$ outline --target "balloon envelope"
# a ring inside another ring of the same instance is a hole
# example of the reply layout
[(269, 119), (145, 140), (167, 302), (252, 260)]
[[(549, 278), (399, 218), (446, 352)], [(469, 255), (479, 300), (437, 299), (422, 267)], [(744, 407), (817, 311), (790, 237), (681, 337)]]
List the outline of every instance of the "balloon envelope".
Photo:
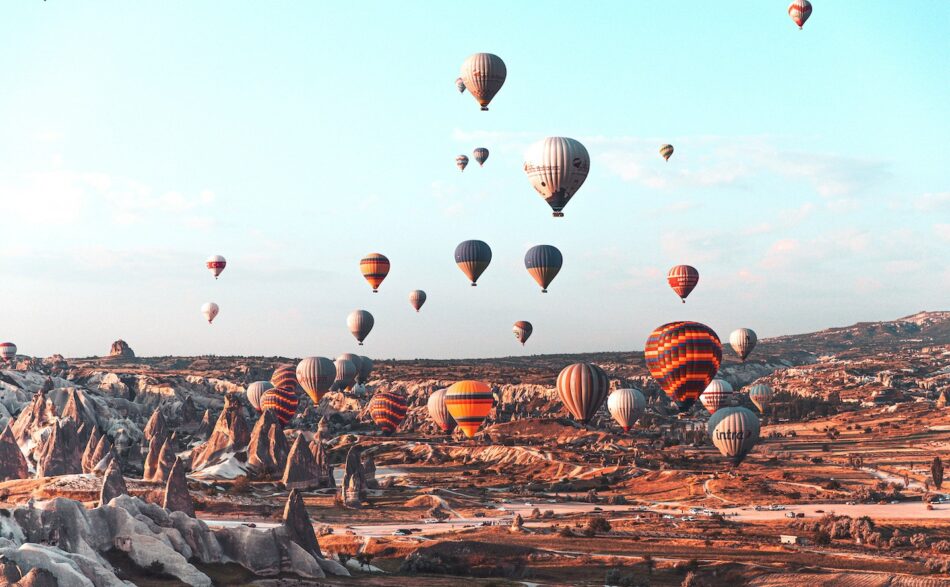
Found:
[(707, 326), (697, 322), (682, 321), (664, 324), (652, 332), (645, 345), (645, 361), (651, 374), (668, 396), (679, 404), (681, 410), (686, 412), (717, 374), (722, 358), (721, 342), (715, 332)]
[(315, 405), (319, 403), (322, 396), (328, 392), (336, 376), (336, 367), (330, 359), (323, 357), (306, 357), (298, 363), (295, 372), (299, 384), (308, 395)]
[(379, 253), (371, 253), (360, 260), (360, 268), (363, 275), (366, 280), (371, 286), (374, 293), (378, 291), (379, 286), (389, 273), (390, 267), (390, 262), (386, 256)]
[(734, 331), (730, 334), (730, 345), (743, 362), (751, 353), (757, 344), (757, 335), (751, 329), (745, 328), (741, 328)]
[(720, 379), (714, 379), (706, 388), (700, 397), (701, 402), (706, 409), (712, 414), (716, 413), (720, 409), (729, 405), (733, 397), (734, 391), (732, 386), (727, 381)]
[(590, 170), (590, 157), (585, 147), (575, 139), (564, 137), (548, 137), (531, 145), (525, 153), (523, 167), (531, 184), (553, 210), (553, 216), (560, 217), (564, 215), (562, 210), (584, 183)]
[(387, 435), (396, 431), (405, 418), (407, 407), (407, 398), (402, 394), (397, 392), (387, 391), (376, 393), (370, 401), (368, 406), (370, 414), (376, 425)]
[(358, 374), (358, 370), (355, 364), (350, 360), (340, 357), (335, 360), (335, 366), (336, 374), (334, 383), (334, 387), (339, 390), (346, 390), (353, 386), (356, 380)]
[(357, 381), (362, 384), (366, 384), (373, 370), (374, 364), (370, 358), (365, 356), (360, 356), (361, 361), (359, 374), (357, 378)]
[(486, 270), (492, 259), (492, 252), (487, 243), (479, 240), (468, 240), (461, 243), (456, 247), (454, 255), (456, 264), (470, 280), (472, 286), (476, 286), (476, 283), (481, 274)]
[(456, 164), (460, 171), (464, 171), (468, 164), (469, 160), (466, 155), (458, 155), (456, 158)]
[(412, 290), (409, 295), (409, 301), (412, 307), (418, 312), (421, 308), (425, 302), (427, 298), (426, 293), (422, 290)]
[(506, 80), (507, 72), (505, 64), (499, 56), (488, 53), (477, 53), (468, 57), (462, 65), (460, 75), (465, 87), (480, 105), (482, 111), (488, 111), (488, 105), (500, 89)]
[(694, 267), (687, 265), (677, 265), (670, 269), (667, 277), (669, 285), (681, 299), (685, 303), (686, 298), (697, 285), (699, 278), (699, 273)]
[(722, 455), (731, 459), (734, 465), (739, 465), (756, 444), (759, 438), (760, 430), (759, 418), (751, 411), (743, 407), (728, 407), (717, 412), (718, 417), (712, 432), (712, 442), (720, 451)]
[(558, 376), (556, 385), (559, 396), (562, 402), (575, 419), (585, 424), (590, 421), (606, 400), (609, 392), (609, 380), (605, 372), (597, 365), (585, 363), (575, 363), (564, 368)]
[(513, 332), (517, 340), (518, 340), (523, 346), (533, 332), (533, 327), (531, 323), (527, 321), (516, 321), (513, 326)]
[(14, 343), (10, 342), (5, 342), (0, 345), (0, 356), (5, 360), (10, 360), (16, 357), (17, 351), (17, 347)]
[(445, 400), (447, 389), (440, 389), (433, 392), (429, 397), (427, 401), (427, 410), (430, 417), (443, 432), (450, 432), (455, 428), (456, 423), (447, 408)]
[(494, 404), (494, 398), (490, 387), (485, 383), (478, 381), (467, 380), (455, 383), (446, 390), (445, 399), (445, 404), (448, 411), (468, 438), (472, 438), (491, 411)]
[(480, 166), (484, 166), (483, 165), (489, 156), (489, 150), (483, 147), (479, 147), (473, 151), (473, 155), (474, 159), (478, 162)]
[(368, 336), (374, 325), (374, 318), (368, 311), (359, 309), (350, 313), (347, 319), (347, 325), (352, 335), (357, 339), (360, 346), (362, 346), (364, 339)]
[(809, 0), (795, 0), (788, 6), (788, 13), (790, 17), (801, 30), (813, 11), (812, 5)]
[(201, 308), (201, 312), (207, 320), (210, 325), (215, 318), (219, 312), (219, 307), (216, 303), (212, 302), (208, 302), (203, 304)]
[(760, 383), (751, 386), (748, 391), (749, 398), (762, 414), (764, 413), (768, 406), (774, 394), (773, 390), (769, 385)]
[(563, 258), (561, 252), (555, 247), (551, 245), (538, 245), (529, 249), (526, 254), (524, 260), (525, 266), (528, 272), (541, 287), (543, 293), (547, 293), (547, 287), (559, 272), (563, 264)]
[(206, 266), (212, 273), (216, 280), (221, 273), (222, 273), (226, 266), (226, 261), (224, 257), (220, 255), (213, 255), (206, 260)]
[(459, 92), (459, 93), (463, 93), (466, 89), (465, 83), (461, 77), (460, 77), (456, 79), (456, 87)]
[(660, 147), (659, 151), (662, 157), (667, 161), (669, 160), (674, 151), (674, 147), (669, 144), (665, 144)]
[(277, 367), (271, 377), (273, 388), (264, 392), (261, 401), (261, 411), (272, 410), (282, 425), (286, 425), (294, 416), (299, 402), (297, 394), (297, 383), (295, 366), (291, 364), (282, 364)]
[(273, 385), (268, 381), (257, 381), (249, 385), (246, 391), (247, 398), (253, 409), (259, 413), (262, 412), (261, 403), (262, 396), (268, 389), (273, 389)]
[(644, 396), (639, 390), (632, 388), (627, 388), (623, 389), (618, 389), (610, 393), (607, 399), (607, 403), (608, 411), (616, 422), (622, 427), (625, 432), (629, 430), (644, 411), (646, 407), (646, 401)]

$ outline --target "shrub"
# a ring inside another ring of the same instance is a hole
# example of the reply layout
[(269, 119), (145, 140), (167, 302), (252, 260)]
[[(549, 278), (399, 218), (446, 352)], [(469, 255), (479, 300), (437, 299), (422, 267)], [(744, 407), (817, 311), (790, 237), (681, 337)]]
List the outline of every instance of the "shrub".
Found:
[(588, 520), (584, 530), (585, 536), (591, 537), (599, 533), (609, 533), (612, 528), (607, 519), (602, 517), (595, 517)]

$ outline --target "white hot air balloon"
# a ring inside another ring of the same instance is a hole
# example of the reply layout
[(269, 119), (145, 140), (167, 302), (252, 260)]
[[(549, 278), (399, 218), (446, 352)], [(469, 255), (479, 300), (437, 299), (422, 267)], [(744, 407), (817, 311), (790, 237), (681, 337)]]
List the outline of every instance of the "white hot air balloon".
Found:
[(700, 400), (705, 408), (712, 414), (726, 406), (730, 405), (734, 392), (733, 386), (723, 379), (714, 379), (700, 396)]
[(755, 332), (748, 328), (739, 328), (731, 333), (729, 338), (730, 344), (733, 349), (743, 362), (751, 354), (757, 343), (757, 336)]
[(213, 255), (206, 260), (206, 268), (211, 271), (216, 280), (221, 273), (222, 273), (226, 266), (226, 261), (224, 257), (220, 255)]
[(488, 53), (476, 53), (466, 59), (461, 68), (461, 79), (465, 87), (481, 107), (481, 111), (487, 111), (489, 104), (505, 82), (507, 74), (506, 66), (502, 59), (496, 55)]
[(440, 389), (433, 392), (429, 397), (427, 401), (427, 410), (431, 419), (435, 422), (443, 432), (450, 432), (456, 427), (456, 423), (454, 419), (448, 411), (445, 402), (445, 396), (448, 389)]
[(412, 290), (409, 295), (409, 301), (412, 307), (418, 312), (426, 301), (427, 297), (426, 293), (422, 290)]
[(607, 399), (607, 403), (608, 411), (617, 423), (622, 427), (625, 432), (629, 430), (635, 422), (644, 412), (646, 405), (646, 401), (643, 395), (639, 390), (632, 388), (626, 388), (624, 389), (618, 389), (610, 393)]
[(201, 312), (205, 317), (210, 325), (219, 312), (219, 307), (216, 303), (212, 302), (207, 302), (201, 306)]
[(752, 411), (742, 407), (727, 407), (716, 413), (717, 419), (712, 432), (712, 442), (720, 451), (722, 455), (731, 459), (734, 465), (738, 466), (758, 441), (760, 433), (760, 424), (759, 419)]
[(357, 339), (360, 346), (362, 346), (364, 339), (368, 336), (374, 325), (374, 319), (371, 313), (365, 310), (358, 309), (350, 313), (347, 319), (347, 325), (352, 335)]
[(264, 393), (269, 390), (273, 389), (273, 385), (268, 381), (258, 381), (253, 383), (252, 383), (247, 387), (246, 396), (253, 409), (259, 413), (262, 412), (260, 401)]
[(542, 196), (552, 209), (554, 217), (562, 217), (564, 208), (586, 180), (590, 169), (590, 157), (585, 147), (575, 139), (564, 137), (548, 137), (530, 145), (524, 156), (524, 170), (535, 190)]
[(773, 390), (769, 385), (760, 383), (751, 386), (748, 391), (749, 398), (762, 414), (764, 413), (768, 406), (774, 394)]

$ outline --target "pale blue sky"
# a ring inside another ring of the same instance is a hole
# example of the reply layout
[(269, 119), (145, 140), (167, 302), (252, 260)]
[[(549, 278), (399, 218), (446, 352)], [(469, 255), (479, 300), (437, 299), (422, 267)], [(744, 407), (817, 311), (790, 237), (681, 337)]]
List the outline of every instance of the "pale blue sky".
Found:
[[(376, 357), (456, 357), (605, 350), (639, 350), (652, 327), (674, 319), (702, 320), (723, 336), (743, 325), (765, 337), (949, 307), (950, 185), (946, 139), (950, 134), (950, 2), (819, 1), (803, 32), (788, 19), (785, 1), (736, 1), (719, 11), (697, 2), (344, 2), (254, 2), (68, 3), (34, 1), (9, 3), (0, 22), (0, 251), (0, 338), (16, 341), (24, 354), (100, 355), (120, 336), (140, 354), (331, 355), (358, 349), (344, 322), (357, 307), (373, 312), (377, 323), (361, 352)], [(554, 219), (521, 170), (523, 149), (548, 134), (580, 139), (592, 154), (592, 173), (562, 219)], [(486, 114), (453, 86), (463, 59), (477, 50), (497, 53), (508, 64), (508, 80)], [(543, 242), (561, 248), (565, 267), (544, 296), (522, 267), (526, 248)], [(453, 248), (470, 237), (490, 243), (494, 262), (473, 289), (453, 263)], [(679, 262), (698, 266), (702, 280), (684, 307), (665, 284), (666, 269)], [(390, 256), (393, 271), (375, 296), (359, 273), (358, 260), (373, 250)], [(492, 150), (486, 166), (458, 173), (453, 158), (480, 145)], [(224, 254), (230, 265), (216, 283), (202, 265), (206, 256)], [(529, 319), (536, 332), (523, 350), (511, 334), (512, 322)], [(210, 328), (198, 312), (204, 301), (217, 301), (222, 312)], [(411, 311), (406, 295), (418, 287), (430, 296), (421, 314)], [(656, 152), (665, 141), (678, 149), (668, 164)]]

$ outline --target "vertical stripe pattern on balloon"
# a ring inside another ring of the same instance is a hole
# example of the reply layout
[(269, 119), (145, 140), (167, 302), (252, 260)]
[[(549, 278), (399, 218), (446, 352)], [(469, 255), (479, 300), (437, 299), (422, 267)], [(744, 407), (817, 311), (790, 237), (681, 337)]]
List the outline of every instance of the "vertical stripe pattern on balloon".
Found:
[(559, 396), (563, 404), (575, 419), (585, 424), (590, 421), (606, 400), (609, 392), (609, 380), (605, 372), (597, 365), (585, 363), (576, 363), (566, 367), (559, 373), (556, 385)]
[(468, 57), (464, 62), (461, 68), (461, 78), (465, 87), (480, 105), (482, 111), (487, 111), (489, 103), (501, 88), (506, 79), (507, 71), (505, 64), (499, 56), (488, 53), (477, 53)]
[(456, 427), (456, 422), (448, 410), (445, 400), (447, 389), (440, 389), (433, 392), (429, 397), (427, 401), (427, 410), (430, 417), (443, 432), (450, 432)]
[(478, 279), (491, 262), (492, 256), (492, 252), (487, 243), (479, 240), (468, 240), (461, 243), (456, 247), (454, 257), (458, 266), (469, 279), (474, 287)]
[(524, 260), (525, 266), (528, 272), (541, 287), (543, 293), (547, 293), (547, 287), (559, 272), (563, 264), (563, 258), (561, 252), (556, 247), (549, 245), (538, 245), (529, 249), (526, 254)]

